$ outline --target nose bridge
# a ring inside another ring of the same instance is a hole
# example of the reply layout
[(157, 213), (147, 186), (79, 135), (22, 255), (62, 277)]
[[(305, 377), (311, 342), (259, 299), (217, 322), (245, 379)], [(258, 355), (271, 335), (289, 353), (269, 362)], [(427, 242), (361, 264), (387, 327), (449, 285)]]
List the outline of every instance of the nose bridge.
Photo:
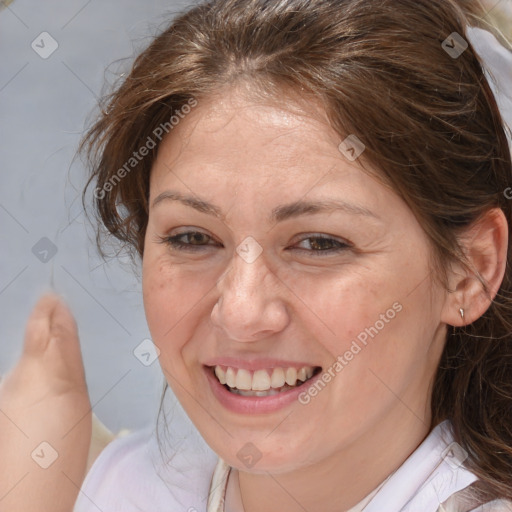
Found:
[(248, 294), (253, 293), (252, 289), (258, 282), (262, 283), (267, 280), (270, 273), (262, 247), (254, 237), (250, 236), (246, 236), (236, 247), (231, 259), (230, 264), (221, 280), (219, 288), (220, 292), (235, 292), (235, 294)]
[(247, 302), (261, 300), (265, 292), (264, 288), (268, 288), (271, 273), (265, 260), (261, 254), (256, 257), (246, 258), (242, 252), (244, 249), (242, 243), (237, 249), (237, 253), (233, 255), (230, 265), (226, 272), (219, 282), (219, 290), (222, 296), (231, 300), (239, 301), (242, 306)]
[[(217, 284), (219, 298), (212, 312), (212, 320), (216, 326), (222, 329), (231, 339), (239, 341), (252, 341), (271, 332), (281, 330), (286, 324), (286, 312), (283, 304), (278, 295), (278, 288), (275, 277), (262, 253), (257, 254), (249, 246), (245, 248), (242, 242), (234, 254), (226, 271)], [(251, 257), (246, 256), (250, 253)]]

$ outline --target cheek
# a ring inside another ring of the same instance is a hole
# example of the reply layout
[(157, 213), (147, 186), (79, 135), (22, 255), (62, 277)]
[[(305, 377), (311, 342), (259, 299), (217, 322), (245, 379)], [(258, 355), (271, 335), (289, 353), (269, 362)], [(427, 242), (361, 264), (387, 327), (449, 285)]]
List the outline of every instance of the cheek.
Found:
[[(294, 293), (300, 300), (300, 306), (304, 313), (304, 319), (308, 319), (309, 329), (333, 357), (343, 353), (350, 348), (351, 342), (359, 336), (364, 340), (365, 329), (379, 322), (379, 328), (381, 322), (380, 315), (386, 313), (397, 299), (399, 292), (395, 287), (394, 283), (390, 285), (384, 272), (376, 272), (369, 269), (358, 269), (358, 270), (341, 272), (338, 276), (329, 275), (304, 278), (294, 283), (293, 289)], [(393, 309), (388, 316), (393, 316)]]
[(165, 254), (153, 258), (149, 257), (143, 261), (143, 278), (142, 282), (145, 313), (152, 339), (164, 356), (181, 350), (182, 346), (192, 337), (196, 323), (196, 317), (199, 309), (204, 309), (204, 304), (208, 299), (208, 293), (212, 288), (207, 275), (200, 279), (196, 278), (198, 273), (187, 270), (183, 266), (170, 264)]
[(401, 400), (419, 415), (423, 409), (418, 403), (426, 394), (426, 389), (436, 370), (442, 346), (436, 338), (436, 309), (425, 306), (425, 298), (429, 293), (427, 283), (412, 294), (408, 295), (406, 289), (381, 291), (378, 308), (371, 300), (360, 297), (359, 308), (352, 308), (347, 317), (347, 323), (338, 322), (339, 330), (343, 335), (330, 348), (340, 363), (334, 385), (336, 400), (332, 403), (334, 415), (339, 408), (339, 403), (345, 404), (342, 409), (363, 421), (365, 416), (373, 411), (377, 414)]
[(144, 304), (147, 322), (155, 342), (162, 338), (166, 330), (168, 330), (173, 319), (173, 312), (176, 306), (173, 302), (173, 296), (170, 285), (172, 282), (172, 276), (165, 272), (165, 268), (156, 260), (154, 262), (145, 258), (143, 265), (143, 276), (142, 283)]
[(165, 264), (162, 257), (153, 259), (149, 257), (143, 261), (143, 296), (146, 319), (153, 341), (157, 346), (163, 357), (170, 350), (177, 348), (171, 341), (176, 339), (174, 332), (179, 321), (183, 314), (184, 303), (186, 296), (177, 292), (177, 287), (180, 281), (178, 273)]
[[(310, 330), (334, 360), (341, 356), (343, 368), (335, 375), (350, 374), (356, 377), (352, 382), (363, 382), (373, 390), (376, 384), (375, 377), (367, 381), (371, 369), (378, 374), (384, 373), (386, 378), (396, 382), (430, 364), (428, 353), (436, 329), (439, 312), (436, 304), (441, 301), (429, 301), (429, 280), (412, 279), (417, 276), (424, 276), (423, 265), (413, 269), (402, 261), (401, 270), (393, 265), (386, 269), (381, 266), (378, 273), (368, 269), (346, 274), (337, 279), (313, 282), (305, 281), (300, 295), (307, 298), (308, 315), (311, 319)], [(396, 275), (408, 274), (411, 279), (396, 279)], [(318, 329), (311, 328), (314, 323)]]

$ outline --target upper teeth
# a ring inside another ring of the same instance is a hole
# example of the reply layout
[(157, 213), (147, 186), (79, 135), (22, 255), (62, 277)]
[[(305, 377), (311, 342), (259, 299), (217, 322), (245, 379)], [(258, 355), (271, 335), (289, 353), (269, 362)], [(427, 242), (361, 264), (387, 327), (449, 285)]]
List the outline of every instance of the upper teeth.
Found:
[(282, 387), (286, 384), (290, 386), (295, 386), (298, 379), (303, 382), (312, 377), (314, 371), (314, 367), (303, 367), (299, 369), (292, 367), (284, 368), (280, 367), (269, 369), (262, 369), (252, 372), (248, 370), (228, 367), (215, 366), (215, 374), (221, 384), (226, 384), (231, 388), (236, 388), (240, 390), (267, 391), (271, 388), (277, 389)]

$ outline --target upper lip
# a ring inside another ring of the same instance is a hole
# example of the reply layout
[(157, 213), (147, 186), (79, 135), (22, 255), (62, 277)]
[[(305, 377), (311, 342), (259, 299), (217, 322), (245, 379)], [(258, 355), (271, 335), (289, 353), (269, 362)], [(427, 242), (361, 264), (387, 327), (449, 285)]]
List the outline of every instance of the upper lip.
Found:
[(307, 362), (293, 361), (289, 360), (270, 358), (255, 358), (251, 359), (238, 357), (217, 357), (206, 361), (203, 364), (208, 367), (223, 366), (239, 369), (245, 369), (251, 371), (281, 367), (284, 368), (293, 367), (299, 369), (303, 367), (312, 367), (314, 368), (320, 366)]

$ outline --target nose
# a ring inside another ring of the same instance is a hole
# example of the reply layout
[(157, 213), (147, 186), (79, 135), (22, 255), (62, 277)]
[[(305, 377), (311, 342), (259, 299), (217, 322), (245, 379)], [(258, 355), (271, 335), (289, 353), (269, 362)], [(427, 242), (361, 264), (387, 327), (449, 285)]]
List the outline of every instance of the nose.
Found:
[(277, 277), (268, 267), (262, 254), (253, 262), (247, 262), (235, 252), (228, 267), (217, 283), (219, 298), (211, 313), (211, 319), (214, 325), (221, 330), (228, 339), (240, 342), (253, 342), (267, 337), (284, 329), (289, 321), (288, 313), (284, 302), (280, 294), (283, 290), (283, 285)]

